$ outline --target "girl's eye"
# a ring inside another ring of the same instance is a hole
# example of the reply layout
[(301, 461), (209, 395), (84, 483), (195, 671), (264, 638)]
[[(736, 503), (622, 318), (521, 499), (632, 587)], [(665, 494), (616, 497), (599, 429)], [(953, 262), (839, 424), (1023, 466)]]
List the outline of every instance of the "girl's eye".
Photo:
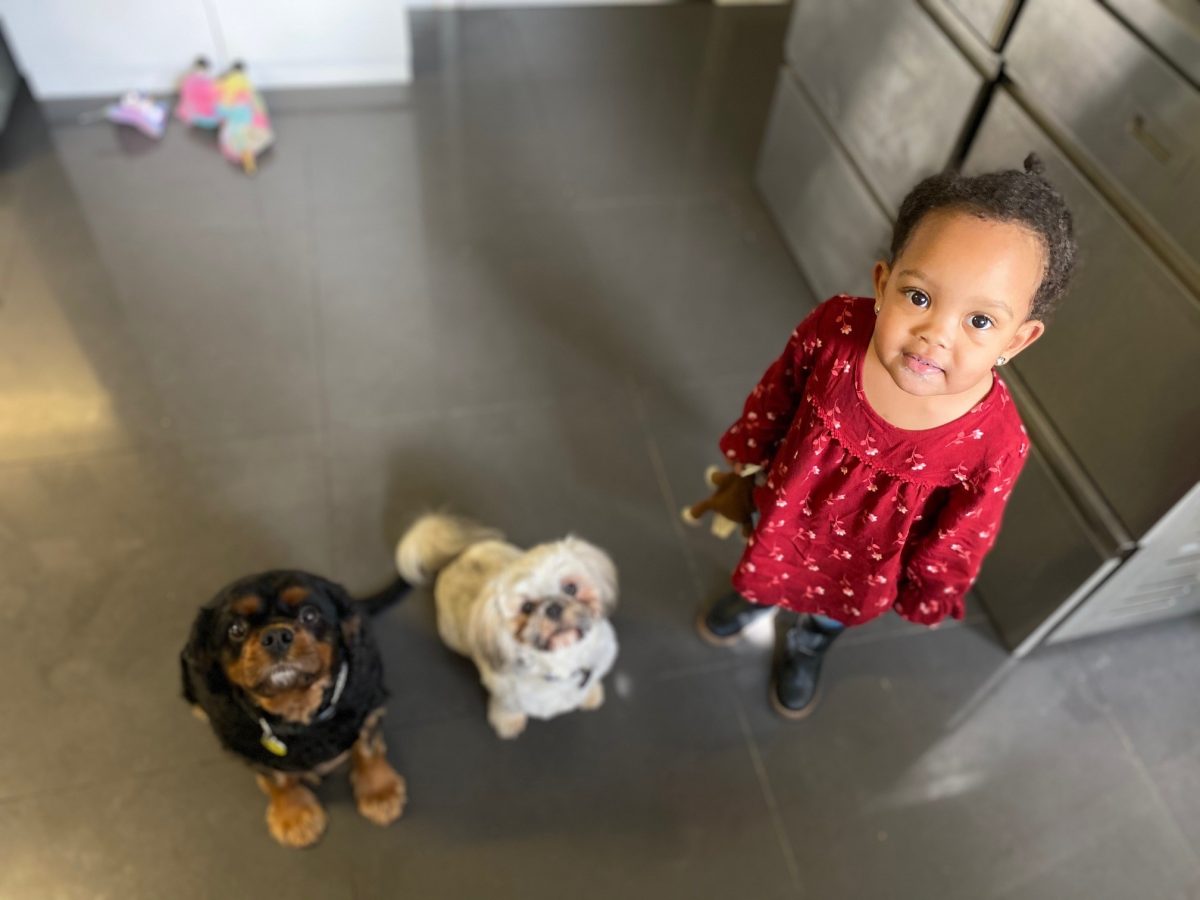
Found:
[(238, 620), (232, 623), (229, 627), (228, 634), (231, 640), (240, 642), (245, 638), (248, 630), (245, 622)]
[(567, 582), (562, 585), (562, 592), (568, 596), (576, 596), (578, 591), (577, 583), (571, 582)]
[(913, 305), (921, 308), (925, 308), (929, 306), (931, 301), (927, 294), (919, 290), (912, 289), (903, 291)]
[(300, 613), (299, 619), (301, 623), (307, 626), (311, 626), (317, 624), (320, 620), (320, 613), (313, 607), (304, 607)]
[(972, 327), (978, 330), (986, 330), (992, 327), (994, 323), (988, 316), (981, 314), (974, 314), (969, 320)]
[(528, 615), (532, 614), (537, 605), (531, 601), (525, 601), (520, 608), (521, 614)]

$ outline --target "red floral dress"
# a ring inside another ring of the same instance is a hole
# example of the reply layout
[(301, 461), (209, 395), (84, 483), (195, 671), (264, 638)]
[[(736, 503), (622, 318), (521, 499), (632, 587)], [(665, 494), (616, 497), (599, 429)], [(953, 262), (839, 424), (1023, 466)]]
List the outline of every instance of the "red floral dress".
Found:
[(915, 431), (893, 427), (872, 410), (863, 393), (860, 368), (874, 328), (873, 300), (839, 295), (818, 306), (793, 333), (781, 357), (767, 371), (746, 402), (742, 416), (719, 441), (723, 452), (732, 461), (763, 466), (767, 476), (754, 495), (761, 518), (732, 577), (736, 590), (753, 602), (832, 617), (848, 625), (865, 623), (892, 608), (912, 621), (933, 626), (948, 616), (963, 618), (965, 596), (996, 536), (1006, 502), (1027, 456), (1029, 442), (1008, 390), (998, 376), (986, 397), (960, 418), (939, 427)]

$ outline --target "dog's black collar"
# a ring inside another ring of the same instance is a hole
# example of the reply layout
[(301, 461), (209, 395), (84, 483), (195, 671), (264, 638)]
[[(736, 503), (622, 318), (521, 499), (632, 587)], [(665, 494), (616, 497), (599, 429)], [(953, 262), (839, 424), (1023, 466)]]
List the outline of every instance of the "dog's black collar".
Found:
[[(313, 723), (328, 721), (336, 712), (337, 704), (343, 693), (348, 679), (349, 667), (347, 662), (343, 661), (332, 689), (313, 718)], [(276, 735), (270, 724), (264, 716), (255, 716), (262, 731), (260, 742), (268, 752), (281, 757), (286, 755), (288, 751), (287, 744)]]
[(547, 675), (543, 676), (543, 680), (554, 682), (572, 680), (578, 680), (578, 687), (581, 689), (586, 687), (591, 678), (593, 669), (589, 668), (581, 668), (566, 676), (551, 676)]

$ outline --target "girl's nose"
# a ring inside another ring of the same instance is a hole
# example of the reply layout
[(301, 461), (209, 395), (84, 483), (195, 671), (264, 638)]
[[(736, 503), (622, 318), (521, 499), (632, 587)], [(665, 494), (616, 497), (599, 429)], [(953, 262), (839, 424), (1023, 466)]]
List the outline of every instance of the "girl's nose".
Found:
[(918, 336), (933, 346), (948, 348), (951, 342), (955, 325), (953, 317), (936, 315), (924, 320), (918, 330)]

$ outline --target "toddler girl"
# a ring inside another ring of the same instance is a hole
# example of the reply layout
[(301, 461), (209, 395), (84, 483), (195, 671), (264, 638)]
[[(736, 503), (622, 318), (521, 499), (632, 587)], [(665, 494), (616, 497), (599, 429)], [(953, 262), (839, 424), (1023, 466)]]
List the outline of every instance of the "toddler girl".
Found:
[(781, 715), (799, 719), (812, 711), (823, 654), (844, 628), (864, 623), (892, 609), (915, 622), (933, 627), (946, 617), (963, 618), (965, 596), (997, 534), (1003, 510), (1030, 446), (1008, 390), (994, 372), (1041, 337), (1050, 308), (1066, 289), (1075, 254), (1071, 217), (1063, 201), (1030, 155), (1023, 171), (1010, 170), (969, 177), (947, 172), (921, 181), (904, 200), (894, 229), (888, 261), (874, 265), (874, 299), (839, 296), (820, 304), (793, 332), (785, 350), (748, 397), (741, 418), (721, 437), (721, 449), (737, 471), (761, 466), (753, 497), (759, 518), (732, 579), (737, 592), (718, 601), (699, 619), (701, 634), (714, 643), (732, 642), (752, 619), (776, 607), (802, 614), (791, 624), (773, 672), (771, 702)]

